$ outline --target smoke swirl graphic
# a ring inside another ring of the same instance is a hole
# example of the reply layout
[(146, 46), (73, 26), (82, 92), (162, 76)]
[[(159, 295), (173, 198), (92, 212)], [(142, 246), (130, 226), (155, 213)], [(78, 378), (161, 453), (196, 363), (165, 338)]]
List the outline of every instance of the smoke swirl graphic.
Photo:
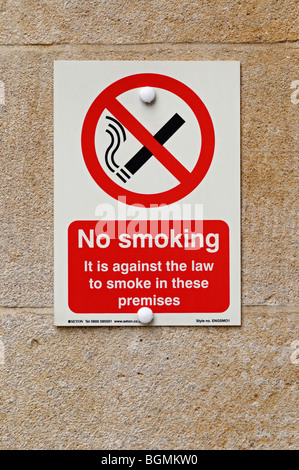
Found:
[(105, 162), (109, 170), (114, 173), (120, 166), (115, 162), (115, 155), (120, 146), (121, 142), (126, 141), (126, 135), (125, 131), (123, 127), (117, 120), (112, 117), (107, 116), (106, 118), (114, 123), (108, 123), (108, 127), (106, 130), (110, 137), (111, 141), (105, 153)]

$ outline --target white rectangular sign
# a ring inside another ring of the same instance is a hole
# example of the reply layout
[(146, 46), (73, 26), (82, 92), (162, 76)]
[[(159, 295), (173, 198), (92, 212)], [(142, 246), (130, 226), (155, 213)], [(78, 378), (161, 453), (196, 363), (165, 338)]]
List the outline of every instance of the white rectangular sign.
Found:
[(240, 62), (146, 62), (55, 61), (54, 86), (55, 157), (55, 325), (113, 326), (172, 325), (241, 325), (240, 300)]

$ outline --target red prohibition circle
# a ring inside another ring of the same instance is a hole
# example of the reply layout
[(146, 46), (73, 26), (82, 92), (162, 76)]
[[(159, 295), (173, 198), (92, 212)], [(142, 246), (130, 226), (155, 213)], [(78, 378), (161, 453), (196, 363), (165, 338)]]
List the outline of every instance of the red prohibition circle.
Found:
[[(83, 157), (88, 170), (95, 182), (109, 195), (116, 199), (122, 196), (126, 196), (126, 205), (141, 204), (146, 207), (153, 205), (171, 204), (186, 196), (196, 188), (206, 175), (211, 164), (214, 152), (215, 142), (215, 135), (212, 120), (206, 107), (197, 94), (184, 84), (176, 79), (164, 75), (149, 73), (143, 73), (125, 77), (111, 84), (98, 95), (91, 105), (85, 117), (82, 129), (81, 142)], [(106, 108), (109, 112), (117, 119), (146, 147), (150, 143), (157, 152), (152, 152), (157, 159), (158, 153), (164, 161), (158, 160), (167, 166), (167, 150), (155, 141), (154, 137), (123, 107), (117, 99), (118, 96), (127, 91), (145, 86), (149, 86), (166, 90), (176, 95), (187, 103), (193, 112), (198, 122), (201, 131), (202, 139), (201, 148), (196, 165), (191, 172), (184, 167), (169, 153), (173, 167), (179, 180), (179, 184), (170, 190), (153, 194), (143, 194), (130, 191), (120, 186), (111, 179), (103, 169), (98, 159), (95, 147), (95, 132), (100, 117)]]

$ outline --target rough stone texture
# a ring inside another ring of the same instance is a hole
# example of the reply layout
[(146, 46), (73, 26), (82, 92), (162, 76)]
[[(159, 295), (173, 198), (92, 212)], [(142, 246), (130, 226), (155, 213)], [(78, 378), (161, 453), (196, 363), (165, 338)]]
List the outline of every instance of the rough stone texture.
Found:
[(296, 45), (224, 46), (173, 45), (167, 46), (68, 46), (1, 48), (0, 69), (0, 78), (5, 84), (6, 105), (0, 107), (1, 189), (1, 263), (4, 267), (0, 273), (0, 305), (5, 306), (51, 306), (53, 302), (53, 249), (52, 245), (53, 213), (53, 81), (53, 59), (148, 60), (240, 60), (242, 65), (242, 239), (243, 303), (247, 305), (296, 305), (298, 294), (296, 275), (296, 212), (297, 205), (296, 152), (298, 145), (298, 107), (291, 102), (291, 84), (298, 76), (298, 49)]
[(298, 366), (291, 362), (292, 341), (298, 338), (298, 315), (285, 309), (259, 307), (245, 309), (242, 328), (187, 327), (183, 328), (160, 327), (130, 328), (54, 328), (51, 311), (1, 309), (2, 337), (5, 347), (5, 364), (0, 367), (1, 387), (0, 391), (1, 449), (213, 449), (296, 449), (299, 443), (298, 424)]
[(174, 1), (152, 0), (131, 0), (127, 1), (111, 0), (94, 1), (82, 0), (47, 0), (39, 3), (34, 0), (15, 0), (3, 2), (0, 20), (0, 42), (7, 44), (32, 44), (83, 43), (156, 43), (207, 42), (211, 43), (222, 42), (256, 42), (293, 41), (298, 40), (298, 4), (296, 0), (230, 0), (222, 1), (178, 0)]

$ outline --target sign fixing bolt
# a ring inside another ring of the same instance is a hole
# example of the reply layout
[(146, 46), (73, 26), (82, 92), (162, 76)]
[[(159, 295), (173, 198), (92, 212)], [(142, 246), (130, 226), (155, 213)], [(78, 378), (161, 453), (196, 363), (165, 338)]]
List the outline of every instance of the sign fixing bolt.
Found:
[(149, 86), (141, 88), (141, 89), (139, 93), (140, 99), (145, 103), (149, 104), (153, 102), (155, 100), (156, 94), (155, 90), (151, 87), (147, 87)]

